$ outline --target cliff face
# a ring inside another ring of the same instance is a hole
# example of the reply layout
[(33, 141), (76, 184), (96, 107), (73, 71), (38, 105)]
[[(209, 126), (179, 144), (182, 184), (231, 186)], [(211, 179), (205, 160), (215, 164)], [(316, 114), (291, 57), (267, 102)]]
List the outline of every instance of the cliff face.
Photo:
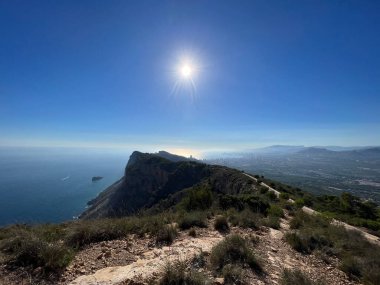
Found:
[[(185, 158), (181, 161), (181, 157), (172, 155), (168, 153), (164, 153), (166, 158), (161, 157), (162, 152), (155, 154), (142, 153), (135, 151), (131, 156), (125, 169), (124, 176), (118, 181), (106, 189), (97, 197), (88, 203), (90, 207), (79, 217), (85, 219), (111, 217), (118, 217), (133, 214), (142, 209), (146, 209), (150, 208), (173, 194), (177, 194), (182, 190), (190, 188), (199, 183), (207, 183), (215, 193), (236, 194), (245, 191), (251, 191), (253, 186), (252, 181), (238, 171), (226, 167), (209, 165), (189, 160)], [(174, 195), (175, 199), (180, 199), (180, 195)]]
[(131, 156), (126, 167), (125, 172), (123, 177), (105, 190), (96, 198), (89, 202), (90, 207), (81, 215), (81, 218), (90, 218), (111, 217), (128, 215), (134, 213), (143, 208), (147, 208), (171, 194), (186, 188), (190, 187), (210, 175), (210, 167), (204, 164), (188, 161), (181, 161), (176, 157), (177, 162), (173, 162), (167, 159), (161, 157), (157, 154), (148, 154), (135, 151)]

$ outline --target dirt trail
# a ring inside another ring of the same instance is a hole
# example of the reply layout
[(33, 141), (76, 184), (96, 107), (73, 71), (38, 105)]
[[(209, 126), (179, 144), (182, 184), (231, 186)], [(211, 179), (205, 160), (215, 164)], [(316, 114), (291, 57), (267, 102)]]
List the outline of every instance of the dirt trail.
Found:
[[(26, 278), (16, 279), (9, 283), (5, 282), (0, 284), (22, 284), (29, 285), (33, 284), (76, 285), (124, 285), (151, 284), (150, 281), (155, 281), (160, 278), (159, 274), (167, 261), (190, 260), (202, 251), (207, 258), (213, 246), (225, 237), (213, 229), (213, 220), (209, 220), (208, 228), (202, 229), (196, 229), (197, 237), (193, 238), (188, 235), (188, 231), (181, 231), (178, 237), (171, 246), (156, 247), (153, 239), (148, 237), (142, 238), (132, 235), (123, 239), (93, 244), (79, 252), (60, 280), (41, 282), (37, 280), (30, 282)], [(345, 273), (338, 269), (338, 259), (332, 259), (327, 263), (314, 255), (304, 255), (296, 251), (285, 241), (284, 236), (289, 230), (289, 217), (281, 220), (281, 226), (279, 230), (263, 227), (257, 230), (232, 227), (229, 234), (239, 234), (252, 242), (252, 248), (262, 265), (264, 273), (260, 275), (250, 270), (245, 270), (245, 277), (249, 284), (261, 285), (278, 284), (284, 268), (298, 269), (302, 271), (314, 281), (325, 280), (325, 284), (348, 285), (361, 284), (350, 280)], [(200, 269), (208, 275), (215, 284), (219, 276), (214, 276), (207, 265)]]
[[(256, 254), (261, 261), (265, 274), (259, 275), (250, 270), (245, 273), (249, 284), (279, 284), (282, 272), (284, 268), (298, 268), (307, 274), (312, 280), (317, 281), (322, 279), (326, 281), (326, 284), (349, 285), (361, 284), (350, 280), (345, 274), (337, 268), (338, 264), (338, 260), (332, 260), (329, 265), (314, 255), (302, 255), (291, 248), (284, 239), (284, 235), (289, 229), (289, 224), (286, 219), (282, 219), (280, 230), (265, 228), (255, 231), (250, 229), (232, 228), (230, 234), (236, 233), (245, 237), (250, 240), (257, 240), (253, 247)], [(198, 253), (203, 252), (207, 256), (210, 252), (212, 247), (224, 238), (221, 234), (212, 229), (212, 222), (207, 229), (198, 229), (200, 233), (198, 237), (194, 238), (189, 237), (187, 232), (181, 232), (179, 237), (170, 247), (154, 248), (149, 249), (140, 253), (136, 261), (124, 266), (118, 266), (106, 267), (88, 275), (79, 276), (68, 284), (72, 285), (93, 285), (98, 284), (105, 285), (136, 284), (148, 284), (150, 280), (157, 280), (160, 272), (165, 263), (169, 261), (188, 260), (194, 257)], [(204, 268), (207, 272), (210, 277), (213, 275)]]
[[(373, 244), (380, 246), (380, 238), (376, 236), (369, 233), (363, 229), (350, 225), (344, 222), (339, 220), (333, 219), (332, 224), (336, 225), (341, 226), (348, 230), (360, 232), (367, 240)], [(301, 209), (306, 213), (312, 215), (316, 215), (321, 213), (311, 208), (305, 206)], [(280, 195), (280, 192), (261, 181), (260, 185), (267, 187), (269, 191), (274, 192), (277, 197), (281, 196)], [(256, 182), (257, 182), (257, 178), (254, 177), (248, 174), (244, 173), (244, 174), (252, 179)], [(290, 199), (288, 201), (294, 204), (294, 200)]]
[(327, 264), (319, 258), (312, 254), (310, 255), (304, 255), (291, 248), (284, 239), (284, 235), (289, 229), (289, 224), (288, 220), (282, 219), (281, 225), (281, 229), (268, 229), (268, 232), (261, 237), (256, 251), (260, 254), (265, 265), (265, 270), (268, 274), (265, 280), (265, 284), (279, 284), (279, 283), (283, 269), (287, 268), (292, 269), (298, 269), (302, 271), (314, 281), (325, 281), (326, 284), (343, 285), (347, 285), (360, 284), (349, 279), (344, 272), (338, 269), (338, 260), (331, 260), (331, 264)]
[(215, 231), (207, 232), (204, 231), (202, 235), (197, 238), (193, 238), (187, 235), (187, 232), (182, 232), (180, 236), (171, 246), (167, 246), (160, 248), (154, 248), (143, 252), (135, 262), (125, 266), (106, 267), (97, 271), (93, 274), (80, 276), (70, 283), (70, 285), (88, 285), (103, 284), (101, 285), (118, 284), (122, 282), (124, 284), (128, 284), (133, 281), (135, 285), (137, 281), (147, 280), (156, 278), (159, 272), (167, 262), (174, 262), (180, 260), (189, 260), (199, 253), (203, 252), (207, 254), (215, 244), (222, 240), (222, 235)]
[[(367, 240), (373, 244), (380, 246), (380, 238), (376, 236), (369, 233), (362, 229), (351, 225), (346, 223), (339, 220), (333, 219), (332, 222), (332, 224), (339, 226), (343, 226), (344, 228), (348, 230), (360, 232)], [(312, 209), (308, 207), (305, 206), (301, 209), (306, 213), (312, 215), (316, 215), (320, 214), (319, 212)]]

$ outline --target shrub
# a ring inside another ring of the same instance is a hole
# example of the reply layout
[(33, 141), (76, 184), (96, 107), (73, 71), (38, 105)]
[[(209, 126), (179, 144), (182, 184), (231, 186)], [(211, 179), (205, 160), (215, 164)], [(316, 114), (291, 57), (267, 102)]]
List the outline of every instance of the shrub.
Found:
[(191, 262), (192, 267), (197, 268), (201, 268), (205, 267), (206, 263), (206, 255), (202, 250), (199, 254), (195, 254)]
[(268, 191), (269, 190), (268, 187), (264, 186), (259, 186), (259, 190), (260, 194), (266, 194)]
[(270, 216), (268, 217), (263, 220), (263, 224), (268, 227), (275, 229), (280, 229), (280, 218), (275, 216)]
[(257, 213), (266, 214), (270, 206), (268, 202), (264, 199), (260, 197), (251, 194), (249, 195), (242, 195), (241, 198), (242, 202), (247, 205), (252, 212)]
[(174, 241), (178, 234), (177, 230), (174, 226), (170, 225), (165, 225), (162, 229), (158, 231), (156, 238), (156, 242), (159, 244), (164, 244), (169, 245)]
[(342, 227), (336, 226), (329, 223), (329, 220), (319, 216), (308, 215), (298, 212), (294, 219), (296, 221), (295, 225), (291, 223), (292, 228), (297, 228), (296, 232), (292, 233), (286, 235), (286, 239), (292, 247), (299, 251), (307, 253), (317, 250), (322, 252), (327, 255), (337, 256), (341, 261), (340, 265), (341, 269), (350, 275), (358, 277), (366, 284), (380, 284), (380, 271), (377, 269), (380, 268), (380, 252), (377, 246), (368, 242), (359, 232), (351, 230), (346, 230)]
[(203, 212), (188, 212), (190, 213), (185, 213), (183, 217), (179, 219), (179, 227), (183, 230), (188, 229), (192, 227), (198, 227), (203, 228), (207, 227), (206, 218), (207, 220), (206, 214)]
[(194, 237), (198, 236), (197, 235), (195, 228), (191, 228), (189, 231), (189, 236)]
[(243, 269), (241, 266), (237, 265), (234, 265), (228, 264), (224, 266), (222, 270), (222, 275), (224, 279), (224, 284), (243, 284)]
[(346, 273), (351, 276), (354, 276), (361, 277), (361, 273), (360, 266), (357, 259), (351, 256), (349, 256), (344, 258), (343, 258), (341, 263), (340, 265), (340, 269)]
[(304, 206), (305, 206), (305, 202), (303, 198), (299, 198), (295, 200), (295, 203), (296, 207), (301, 208)]
[(270, 216), (279, 217), (284, 217), (283, 209), (276, 205), (272, 204), (269, 209), (268, 211), (268, 215)]
[(211, 252), (210, 261), (213, 267), (217, 270), (222, 270), (225, 265), (230, 264), (246, 264), (250, 267), (258, 272), (261, 272), (261, 266), (254, 255), (251, 249), (249, 249), (247, 241), (238, 235), (230, 235), (213, 247)]
[(306, 243), (295, 233), (287, 233), (285, 236), (286, 241), (289, 243), (292, 248), (300, 252), (307, 253), (309, 252), (309, 249)]
[(190, 190), (188, 194), (181, 202), (179, 206), (180, 207), (184, 208), (186, 211), (203, 210), (209, 209), (211, 207), (213, 200), (211, 189), (210, 190), (209, 186), (200, 185)]
[(91, 243), (105, 241), (120, 238), (126, 235), (126, 231), (121, 225), (120, 221), (112, 220), (96, 220), (92, 221), (79, 221), (72, 224), (68, 230), (68, 233), (66, 237), (66, 245), (76, 248), (80, 248), (86, 245)]
[(204, 285), (208, 283), (206, 277), (202, 274), (196, 271), (192, 270), (188, 271), (186, 263), (182, 261), (179, 261), (175, 263), (167, 263), (164, 267), (162, 271), (162, 276), (158, 283), (160, 285)]
[(276, 194), (272, 191), (268, 191), (266, 194), (267, 197), (272, 201), (276, 201), (277, 199), (277, 198)]
[(241, 212), (233, 213), (229, 216), (229, 219), (232, 225), (237, 226), (244, 228), (248, 228), (257, 229), (260, 225), (261, 216), (259, 214), (253, 213), (250, 209), (246, 209)]
[(282, 274), (280, 282), (281, 285), (320, 285), (324, 284), (320, 282), (315, 282), (309, 279), (302, 271), (298, 270), (293, 270), (285, 269)]
[(243, 202), (238, 196), (234, 195), (230, 195), (226, 194), (228, 195), (220, 195), (219, 198), (219, 205), (221, 209), (225, 210), (230, 209), (232, 208), (240, 211), (244, 209), (244, 204)]
[(287, 200), (289, 199), (289, 194), (287, 193), (281, 193), (280, 195), (280, 199)]
[(51, 243), (51, 244), (37, 237), (33, 234), (26, 232), (18, 232), (18, 234), (12, 238), (6, 240), (1, 243), (1, 250), (11, 255), (15, 264), (22, 266), (42, 267), (45, 272), (59, 271), (67, 266), (73, 257), (73, 251), (62, 244)]
[(215, 220), (214, 225), (215, 230), (220, 231), (218, 232), (224, 233), (229, 231), (229, 226), (226, 217), (222, 216), (217, 216)]
[(286, 209), (287, 210), (289, 215), (292, 216), (294, 216), (296, 212), (296, 208), (294, 204), (289, 202), (285, 202), (284, 205), (284, 209)]

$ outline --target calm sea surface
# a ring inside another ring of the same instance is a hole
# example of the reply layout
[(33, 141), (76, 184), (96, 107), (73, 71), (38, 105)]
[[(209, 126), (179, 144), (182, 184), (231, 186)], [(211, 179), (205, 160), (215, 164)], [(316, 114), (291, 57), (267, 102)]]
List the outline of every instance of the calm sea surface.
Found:
[[(25, 223), (58, 222), (72, 219), (80, 214), (86, 207), (86, 203), (111, 184), (122, 177), (125, 166), (131, 152), (114, 153), (96, 150), (90, 150), (38, 148), (30, 149), (18, 148), (0, 148), (0, 225), (5, 225), (13, 223)], [(90, 181), (93, 176), (103, 176), (102, 180), (95, 182)]]

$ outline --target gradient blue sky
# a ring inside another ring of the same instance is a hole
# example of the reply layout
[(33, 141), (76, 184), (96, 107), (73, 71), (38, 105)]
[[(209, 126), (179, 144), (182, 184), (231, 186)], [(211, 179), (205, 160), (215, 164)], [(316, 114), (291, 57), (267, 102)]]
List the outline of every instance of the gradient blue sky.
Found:
[[(100, 146), (153, 150), (167, 148), (199, 151), (220, 150), (238, 150), (273, 144), (338, 145), (380, 145), (380, 1), (135, 1), (31, 1), (5, 0), (0, 2), (0, 145)], [(186, 86), (180, 92), (172, 93), (173, 87), (179, 79), (176, 68), (184, 57), (194, 60), (198, 69), (195, 77), (196, 91), (193, 95)]]

